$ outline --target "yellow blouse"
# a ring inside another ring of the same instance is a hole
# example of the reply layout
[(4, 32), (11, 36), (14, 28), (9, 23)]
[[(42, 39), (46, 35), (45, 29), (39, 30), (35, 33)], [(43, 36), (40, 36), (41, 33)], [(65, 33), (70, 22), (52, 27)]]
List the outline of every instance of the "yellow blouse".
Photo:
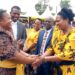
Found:
[[(51, 50), (53, 50), (58, 57), (63, 60), (72, 60), (75, 61), (75, 46), (74, 45), (75, 45), (75, 28), (72, 29), (71, 32), (68, 35), (65, 35), (65, 34), (61, 33), (61, 31), (57, 29), (57, 30), (54, 30), (53, 37), (52, 37), (52, 48), (51, 48), (47, 50), (50, 53)], [(56, 29), (56, 28), (55, 28)]]
[[(24, 48), (29, 49), (27, 48), (31, 47), (32, 44), (36, 44), (37, 42), (38, 37), (40, 29), (39, 31), (36, 31), (33, 29), (32, 28), (28, 34), (26, 41), (24, 45)], [(34, 50), (34, 49), (33, 48), (33, 50)]]

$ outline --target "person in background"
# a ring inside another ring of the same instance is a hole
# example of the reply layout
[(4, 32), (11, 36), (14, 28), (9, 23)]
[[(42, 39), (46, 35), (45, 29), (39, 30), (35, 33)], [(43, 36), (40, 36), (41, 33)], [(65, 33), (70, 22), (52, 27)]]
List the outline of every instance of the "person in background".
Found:
[(19, 21), (21, 11), (20, 7), (16, 6), (13, 6), (11, 9), (10, 13), (12, 21), (12, 28), (14, 36), (14, 37), (17, 41), (20, 46), (21, 49), (23, 49), (24, 43), (27, 36), (26, 32), (25, 25), (22, 25), (24, 24)]
[[(26, 40), (24, 46), (24, 51), (30, 54), (34, 54), (34, 53), (36, 46), (39, 33), (41, 26), (41, 20), (40, 19), (36, 19), (33, 25), (33, 27), (29, 32)], [(32, 74), (33, 70), (31, 66), (32, 65), (26, 65), (25, 67), (25, 71), (26, 71), (25, 75), (32, 75), (31, 72)]]
[(20, 49), (18, 46), (18, 45), (15, 39), (14, 38), (11, 25), (11, 20), (10, 16), (5, 10), (1, 9), (0, 10), (0, 75), (24, 75), (23, 67), (22, 69), (18, 68), (17, 69), (17, 64), (29, 64), (35, 61), (36, 57), (37, 56), (33, 56), (26, 53), (21, 50)]
[[(75, 73), (75, 64), (74, 66), (75, 62), (75, 27), (74, 29), (71, 25), (71, 21), (73, 21), (74, 14), (71, 9), (65, 8), (61, 9), (61, 10), (57, 15), (56, 20), (56, 24), (58, 28), (59, 29), (55, 32), (53, 32), (52, 43), (50, 46), (50, 50), (49, 48), (39, 59), (38, 61), (38, 58), (34, 64), (33, 62), (33, 66), (37, 66), (36, 65), (38, 66), (42, 61), (46, 61), (44, 62), (49, 61), (55, 62), (53, 61), (55, 61), (59, 64), (62, 71), (62, 74), (59, 75), (74, 75)], [(55, 54), (56, 55), (51, 56), (50, 55), (53, 51)], [(48, 54), (49, 56), (47, 56)]]
[[(19, 21), (21, 10), (22, 9), (18, 6), (13, 6), (11, 9), (10, 13), (12, 21), (11, 23), (12, 25), (12, 29), (15, 40), (17, 40), (18, 45), (19, 43), (19, 47), (22, 51), (23, 49), (25, 40), (27, 36), (26, 32), (25, 25), (23, 25), (23, 23)], [(20, 68), (24, 67), (24, 65), (22, 63), (21, 65), (17, 64), (17, 67)]]
[(28, 20), (24, 20), (25, 28), (29, 28), (29, 25)]
[[(49, 48), (50, 42), (52, 37), (53, 29), (52, 27), (54, 23), (54, 21), (51, 17), (47, 17), (49, 18), (46, 18), (45, 23), (45, 29), (44, 29), (40, 31), (37, 43), (36, 48), (35, 54), (37, 55), (41, 54), (39, 55), (43, 55), (45, 51)], [(53, 75), (53, 71), (52, 64), (51, 62), (47, 62), (43, 63), (35, 70), (38, 72), (33, 74), (35, 75)]]

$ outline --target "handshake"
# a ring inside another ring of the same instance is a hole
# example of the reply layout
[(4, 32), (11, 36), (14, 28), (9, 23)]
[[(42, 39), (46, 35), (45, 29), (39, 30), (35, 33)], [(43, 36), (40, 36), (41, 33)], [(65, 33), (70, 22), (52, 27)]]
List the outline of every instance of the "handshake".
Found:
[(44, 63), (45, 59), (43, 56), (37, 55), (31, 55), (31, 56), (34, 60), (32, 64), (33, 69), (35, 69), (42, 64), (43, 61)]

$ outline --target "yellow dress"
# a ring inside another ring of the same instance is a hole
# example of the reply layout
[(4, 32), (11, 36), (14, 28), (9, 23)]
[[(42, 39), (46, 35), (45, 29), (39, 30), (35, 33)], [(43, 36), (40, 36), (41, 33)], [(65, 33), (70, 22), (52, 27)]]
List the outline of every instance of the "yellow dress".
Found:
[[(33, 27), (32, 30), (31, 28), (28, 32), (28, 35), (24, 45), (24, 49), (29, 49), (34, 43), (36, 45), (39, 33), (40, 29), (39, 31), (35, 31)], [(29, 65), (25, 65), (26, 72), (24, 73), (27, 75), (31, 74), (32, 75), (33, 70), (31, 69)], [(30, 54), (34, 54), (33, 53), (35, 49), (35, 48), (31, 49), (30, 49), (29, 53), (30, 51)]]
[[(75, 61), (75, 45), (74, 47), (75, 43), (75, 29), (74, 27), (68, 35), (64, 35), (61, 31), (56, 28), (55, 28), (52, 39), (52, 48), (47, 50), (49, 53), (52, 49), (58, 57), (63, 60), (68, 61)], [(62, 70), (62, 72), (63, 74), (61, 75), (75, 75), (75, 64), (71, 64), (69, 65), (62, 65), (60, 66)]]
[[(28, 34), (27, 38), (25, 42), (24, 47), (26, 49), (30, 48), (32, 44), (36, 44), (37, 42), (38, 37), (40, 29), (39, 31), (36, 31), (33, 29), (32, 28)], [(34, 50), (36, 48), (31, 49)]]

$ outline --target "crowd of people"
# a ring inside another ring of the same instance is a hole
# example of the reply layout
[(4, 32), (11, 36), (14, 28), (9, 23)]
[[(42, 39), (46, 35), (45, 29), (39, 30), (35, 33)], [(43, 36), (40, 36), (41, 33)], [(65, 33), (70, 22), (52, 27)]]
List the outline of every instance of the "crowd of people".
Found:
[(0, 75), (74, 75), (75, 73), (75, 38), (75, 29), (73, 19), (75, 15), (71, 9), (67, 8), (62, 8), (58, 13), (56, 17), (56, 20), (53, 20), (53, 18), (49, 16), (44, 21), (44, 29), (43, 27), (41, 19), (37, 18), (35, 20), (32, 25), (33, 26), (27, 34), (26, 25), (19, 21), (21, 10), (21, 8), (17, 6), (13, 6), (11, 9), (10, 14), (6, 12), (8, 11), (1, 9), (0, 10)]

